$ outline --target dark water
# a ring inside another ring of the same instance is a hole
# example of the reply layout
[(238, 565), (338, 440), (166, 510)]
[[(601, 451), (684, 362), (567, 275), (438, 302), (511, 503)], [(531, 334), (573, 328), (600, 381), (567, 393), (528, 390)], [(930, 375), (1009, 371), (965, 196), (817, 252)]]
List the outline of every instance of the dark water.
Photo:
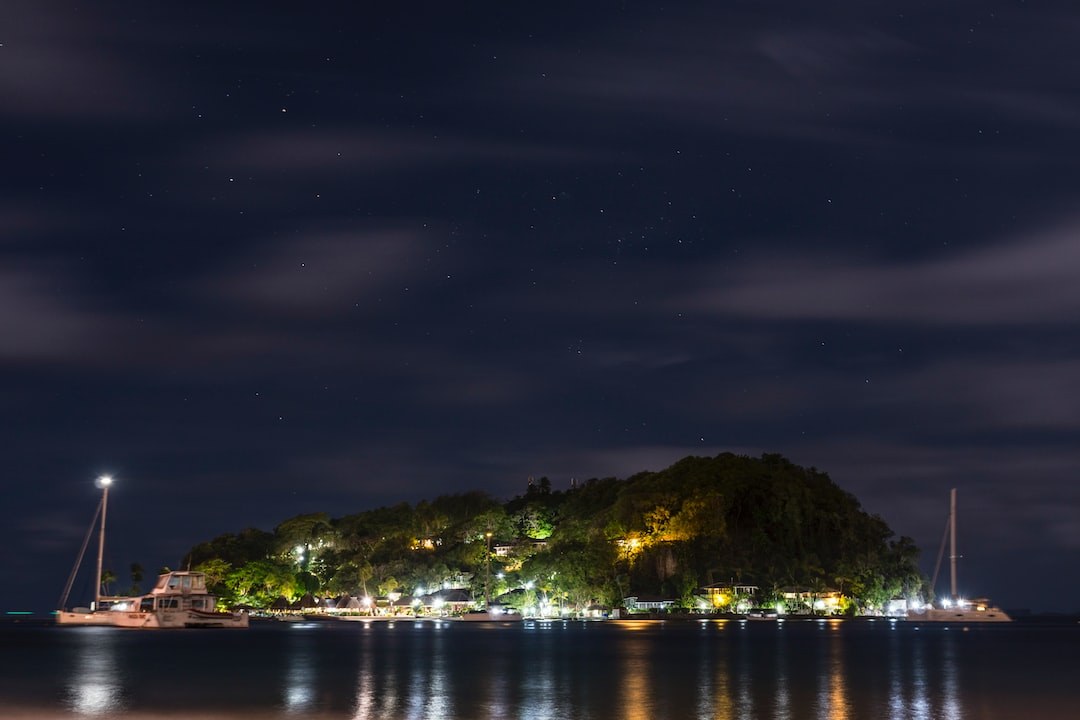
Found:
[(1080, 626), (933, 627), (883, 622), (711, 622), (526, 623), (518, 626), (433, 622), (268, 624), (241, 631), (192, 630), (145, 632), (112, 629), (0, 626), (0, 718), (88, 717), (111, 718), (471, 718), (562, 719), (742, 718), (1035, 719), (1080, 719)]

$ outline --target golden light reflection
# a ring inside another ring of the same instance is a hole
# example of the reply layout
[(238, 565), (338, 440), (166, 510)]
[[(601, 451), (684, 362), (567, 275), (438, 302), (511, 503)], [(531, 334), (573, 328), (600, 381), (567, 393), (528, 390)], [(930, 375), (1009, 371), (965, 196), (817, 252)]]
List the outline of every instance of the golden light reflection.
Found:
[(732, 690), (730, 686), (729, 672), (726, 660), (717, 662), (712, 691), (712, 706), (707, 716), (719, 720), (732, 720), (737, 716), (732, 699)]
[(829, 641), (829, 670), (825, 687), (819, 700), (819, 716), (831, 720), (847, 720), (851, 715), (851, 710), (845, 678), (845, 672), (842, 639), (837, 635)]
[[(651, 689), (649, 683), (650, 673), (649, 644), (646, 639), (631, 635), (622, 642), (622, 656), (621, 713), (618, 715), (626, 720), (653, 720), (654, 716), (652, 705)], [(637, 631), (642, 628), (630, 628)]]
[(117, 629), (105, 627), (87, 627), (77, 629), (78, 647), (73, 675), (66, 688), (70, 707), (77, 714), (86, 716), (113, 717), (124, 709), (123, 697), (122, 674), (117, 662)]

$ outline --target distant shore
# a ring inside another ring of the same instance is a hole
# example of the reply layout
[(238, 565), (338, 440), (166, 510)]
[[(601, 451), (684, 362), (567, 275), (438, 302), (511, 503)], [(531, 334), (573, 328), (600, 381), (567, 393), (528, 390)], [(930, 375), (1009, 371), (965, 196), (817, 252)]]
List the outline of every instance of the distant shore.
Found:
[[(838, 622), (863, 624), (894, 621), (901, 624), (909, 622), (902, 618), (896, 619), (884, 617), (846, 616), (785, 615), (778, 618), (749, 618), (738, 615), (721, 615), (646, 613), (638, 613), (618, 618), (595, 619), (575, 618), (526, 618), (525, 621), (540, 622), (625, 623), (640, 622), (660, 623), (742, 622), (758, 625), (773, 623)], [(298, 616), (297, 622), (313, 622), (344, 625), (361, 622), (427, 622), (444, 621), (458, 623), (455, 617), (407, 616), (390, 617), (386, 616), (353, 616), (347, 620), (325, 615)], [(1015, 615), (1013, 625), (1030, 625), (1063, 626), (1080, 624), (1080, 612), (1072, 613), (1032, 613)], [(0, 625), (5, 626), (47, 627), (56, 624), (50, 612), (13, 615), (0, 615)], [(252, 620), (260, 625), (289, 624), (273, 616), (252, 616)]]

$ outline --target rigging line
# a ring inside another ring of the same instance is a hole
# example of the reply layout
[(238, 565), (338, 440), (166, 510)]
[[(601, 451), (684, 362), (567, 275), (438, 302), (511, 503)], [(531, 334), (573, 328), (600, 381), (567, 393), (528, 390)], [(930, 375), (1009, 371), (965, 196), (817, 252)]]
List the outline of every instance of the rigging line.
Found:
[(96, 523), (101, 512), (103, 500), (100, 500), (96, 509), (92, 520), (88, 528), (74, 566), (71, 571), (59, 603), (57, 607), (62, 610), (65, 609), (70, 592), (79, 568), (81, 564)]
[(952, 522), (951, 513), (946, 522), (940, 546), (930, 587), (933, 592), (936, 587), (936, 584), (944, 554), (945, 545), (948, 538)]

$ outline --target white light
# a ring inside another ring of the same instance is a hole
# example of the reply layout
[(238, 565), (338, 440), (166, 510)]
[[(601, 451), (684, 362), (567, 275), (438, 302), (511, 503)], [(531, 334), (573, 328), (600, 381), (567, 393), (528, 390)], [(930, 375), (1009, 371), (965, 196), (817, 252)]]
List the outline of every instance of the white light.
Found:
[(110, 475), (100, 475), (96, 481), (96, 485), (100, 488), (106, 488), (112, 485), (113, 479)]

